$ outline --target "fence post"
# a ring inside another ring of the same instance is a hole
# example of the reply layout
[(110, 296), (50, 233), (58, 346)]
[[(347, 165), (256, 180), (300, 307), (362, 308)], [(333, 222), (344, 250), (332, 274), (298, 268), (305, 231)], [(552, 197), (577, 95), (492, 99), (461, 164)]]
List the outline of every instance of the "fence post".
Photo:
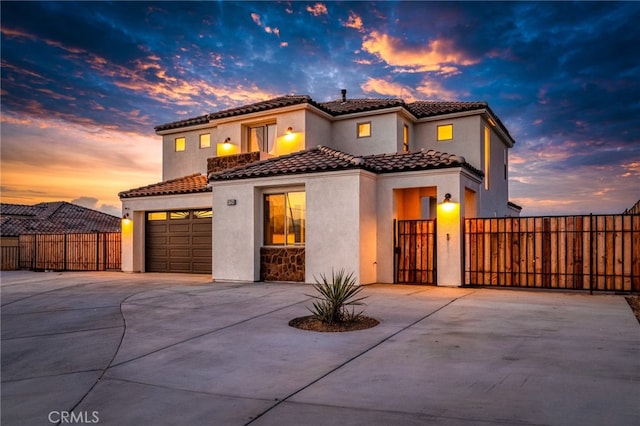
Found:
[(593, 278), (594, 260), (595, 258), (597, 263), (597, 254), (595, 257), (594, 254), (593, 242), (594, 240), (594, 232), (593, 215), (591, 212), (590, 217), (590, 228), (589, 232), (590, 246), (590, 266), (589, 289), (590, 295), (593, 295)]
[(67, 249), (68, 239), (68, 235), (65, 233), (63, 237), (63, 270), (66, 271), (68, 267), (68, 261), (67, 263), (68, 253)]
[(96, 234), (96, 269), (94, 270), (99, 271), (99, 252), (100, 246), (99, 244), (100, 240), (99, 235), (100, 235), (97, 231)]

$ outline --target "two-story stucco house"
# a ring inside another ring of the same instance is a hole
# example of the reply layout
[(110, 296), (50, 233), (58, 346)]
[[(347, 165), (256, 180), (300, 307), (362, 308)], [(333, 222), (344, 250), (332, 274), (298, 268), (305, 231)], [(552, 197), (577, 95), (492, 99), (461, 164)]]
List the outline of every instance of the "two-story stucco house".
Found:
[[(319, 103), (307, 96), (286, 96), (157, 126), (155, 132), (163, 137), (163, 182), (119, 193), (123, 204), (123, 270), (133, 272), (155, 271), (212, 273), (214, 280), (260, 281), (265, 280), (314, 282), (314, 276), (342, 268), (355, 273), (360, 283), (407, 282), (407, 276), (399, 280), (398, 269), (409, 241), (413, 255), (430, 247), (428, 262), (418, 258), (417, 263), (432, 263), (432, 274), (427, 280), (414, 277), (408, 280), (458, 286), (461, 282), (462, 217), (516, 216), (521, 208), (508, 201), (508, 151), (515, 143), (506, 128), (485, 102), (450, 102), (420, 101), (408, 103), (400, 99), (349, 99), (343, 89), (341, 99)], [(413, 235), (400, 244), (398, 223), (409, 220), (426, 220), (432, 236)]]

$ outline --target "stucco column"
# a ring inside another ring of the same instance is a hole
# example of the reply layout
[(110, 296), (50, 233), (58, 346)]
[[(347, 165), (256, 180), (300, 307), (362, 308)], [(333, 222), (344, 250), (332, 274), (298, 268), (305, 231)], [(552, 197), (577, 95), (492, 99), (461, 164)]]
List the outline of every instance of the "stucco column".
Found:
[[(437, 285), (442, 286), (458, 286), (462, 285), (462, 246), (461, 223), (461, 203), (459, 191), (452, 191), (446, 192), (438, 187), (437, 228)], [(451, 193), (451, 201), (447, 203), (443, 203), (446, 193)]]
[(132, 217), (128, 219), (123, 219), (121, 225), (121, 270), (124, 272), (134, 272), (134, 253), (133, 249), (134, 245), (134, 221)]

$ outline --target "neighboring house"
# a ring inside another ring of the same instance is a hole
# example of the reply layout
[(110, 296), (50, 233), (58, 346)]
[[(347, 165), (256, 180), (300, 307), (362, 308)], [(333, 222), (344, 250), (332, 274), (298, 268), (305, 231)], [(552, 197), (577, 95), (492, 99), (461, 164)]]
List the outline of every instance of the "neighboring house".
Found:
[[(360, 283), (395, 282), (395, 220), (437, 219), (437, 283), (456, 286), (461, 283), (462, 217), (517, 216), (521, 208), (508, 201), (508, 151), (515, 143), (502, 123), (485, 102), (405, 102), (400, 99), (348, 99), (344, 90), (339, 100), (318, 103), (307, 96), (286, 96), (158, 126), (155, 132), (163, 137), (163, 182), (120, 193), (124, 216), (133, 219), (123, 230), (123, 271), (170, 271), (211, 272), (215, 280), (273, 280), (314, 282), (314, 276), (341, 268), (354, 271)], [(449, 195), (453, 211), (444, 210), (445, 195)]]
[(120, 232), (121, 221), (118, 217), (70, 203), (61, 201), (62, 202), (45, 202), (33, 205), (27, 205), (0, 203), (0, 230), (3, 239), (14, 238), (24, 234), (51, 234), (105, 232)]
[[(0, 245), (4, 254), (5, 248), (18, 247), (20, 235), (35, 234), (61, 234), (107, 232), (120, 232), (121, 226), (121, 218), (66, 202), (45, 202), (33, 205), (27, 205), (0, 203)], [(6, 266), (3, 261), (3, 269), (12, 269)]]

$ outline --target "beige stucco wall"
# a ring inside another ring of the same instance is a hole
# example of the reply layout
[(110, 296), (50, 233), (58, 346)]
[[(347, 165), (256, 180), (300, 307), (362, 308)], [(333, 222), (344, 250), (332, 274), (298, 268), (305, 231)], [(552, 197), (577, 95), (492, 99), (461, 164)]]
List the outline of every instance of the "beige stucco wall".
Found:
[[(485, 173), (484, 129), (486, 125), (490, 129), (491, 157), (489, 173), (490, 185), (488, 192), (483, 185), (477, 189), (477, 217), (498, 217), (512, 215), (513, 211), (508, 208), (508, 181), (504, 175), (505, 153), (509, 151), (507, 146), (495, 129), (480, 115), (476, 114), (462, 117), (439, 118), (431, 121), (421, 121), (415, 125), (416, 143), (418, 148), (429, 149), (463, 156), (468, 163)], [(443, 124), (453, 124), (453, 140), (437, 141), (437, 126)]]
[(211, 194), (207, 193), (180, 195), (174, 195), (159, 197), (143, 197), (126, 199), (122, 199), (122, 213), (128, 212), (132, 219), (126, 224), (123, 220), (122, 229), (122, 240), (121, 244), (122, 266), (122, 272), (145, 272), (145, 213), (149, 211), (164, 211), (188, 209), (211, 209)]
[(436, 212), (438, 245), (437, 250), (437, 263), (438, 285), (453, 286), (462, 285), (461, 266), (462, 253), (461, 224), (460, 219), (464, 211), (464, 187), (477, 187), (479, 180), (460, 168), (450, 168), (438, 170), (397, 173), (378, 176), (377, 195), (377, 281), (381, 283), (392, 283), (394, 279), (393, 261), (394, 257), (393, 234), (394, 236), (393, 220), (399, 218), (397, 201), (393, 189), (433, 187), (437, 188), (436, 200), (440, 206), (446, 192), (452, 194), (452, 201), (458, 205), (453, 212), (445, 212), (439, 207)]
[[(365, 155), (385, 153), (392, 153), (398, 151), (398, 124), (397, 115), (394, 111), (393, 113), (362, 115), (352, 118), (340, 118), (333, 122), (331, 136), (330, 147), (354, 155)], [(371, 122), (371, 137), (357, 138), (357, 123)]]
[[(303, 104), (284, 108), (222, 119), (205, 124), (172, 130), (162, 131), (163, 171), (163, 180), (167, 180), (182, 177), (198, 172), (206, 173), (207, 158), (217, 156), (217, 145), (222, 143), (228, 138), (237, 148), (237, 152), (247, 152), (248, 148), (247, 135), (247, 127), (275, 122), (277, 127), (276, 132), (278, 148), (278, 155), (299, 151), (308, 147), (307, 140), (311, 141), (312, 146), (320, 144), (328, 145), (330, 137), (330, 121), (314, 108)], [(211, 148), (199, 149), (199, 134), (210, 133)], [(179, 137), (186, 137), (186, 150), (179, 152), (175, 152), (175, 140)], [(288, 127), (292, 127), (294, 134), (290, 139), (284, 137)]]
[[(331, 274), (332, 267), (336, 271), (343, 268), (349, 272), (353, 271), (360, 283), (371, 283), (376, 281), (376, 242), (375, 182), (372, 174), (358, 170), (350, 171), (267, 178), (213, 183), (214, 222), (213, 227), (213, 275), (215, 280), (259, 281), (259, 250), (262, 245), (263, 233), (263, 217), (262, 202), (264, 193), (305, 189), (306, 194), (306, 253), (305, 282), (311, 282), (321, 274)], [(236, 206), (227, 206), (228, 199), (236, 199)]]
[[(195, 129), (191, 129), (187, 131), (183, 129), (177, 132), (167, 134), (162, 136), (162, 148), (163, 158), (162, 181), (181, 177), (197, 173), (206, 173), (207, 167), (207, 158), (215, 156), (216, 150), (217, 130), (214, 126), (200, 127)], [(199, 135), (210, 133), (211, 144), (210, 148), (199, 149)], [(185, 137), (186, 143), (185, 151), (175, 152), (175, 139), (180, 137)]]

